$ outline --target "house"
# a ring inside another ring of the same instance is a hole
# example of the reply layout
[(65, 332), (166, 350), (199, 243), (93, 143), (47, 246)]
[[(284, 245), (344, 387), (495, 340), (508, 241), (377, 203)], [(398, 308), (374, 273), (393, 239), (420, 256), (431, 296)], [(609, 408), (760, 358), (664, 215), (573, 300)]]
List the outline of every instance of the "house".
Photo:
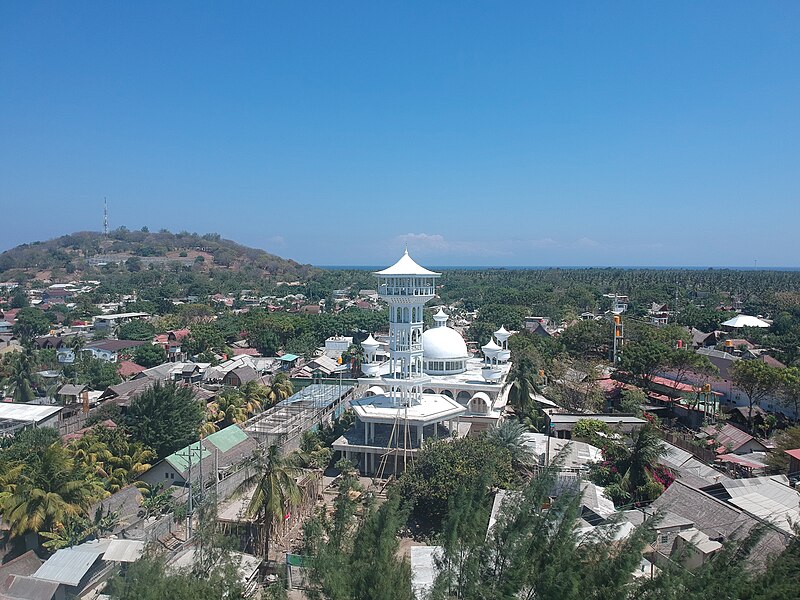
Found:
[(55, 349), (57, 350), (61, 348), (65, 345), (65, 340), (60, 336), (42, 336), (35, 338), (34, 343), (37, 349), (41, 350), (44, 349)]
[(524, 327), (526, 331), (544, 337), (552, 337), (552, 335), (548, 329), (549, 321), (548, 317), (526, 317), (524, 320)]
[(93, 327), (97, 330), (112, 330), (118, 325), (135, 320), (146, 320), (151, 316), (147, 313), (141, 312), (130, 312), (128, 313), (120, 313), (99, 315), (93, 317)]
[(698, 436), (702, 439), (707, 438), (709, 443), (718, 454), (726, 454), (730, 453), (740, 455), (747, 454), (751, 452), (767, 452), (770, 450), (762, 442), (746, 432), (729, 423), (725, 423), (723, 426), (716, 426), (713, 425), (703, 428)]
[(646, 420), (631, 416), (626, 415), (592, 414), (588, 413), (572, 414), (555, 413), (546, 415), (550, 432), (552, 436), (562, 439), (572, 439), (572, 430), (579, 420), (591, 419), (603, 421), (609, 425), (612, 429), (618, 429), (621, 433), (629, 434), (642, 428), (647, 422)]
[[(169, 331), (167, 333), (157, 337), (157, 341), (165, 348), (168, 362), (174, 362), (186, 360), (187, 356), (182, 350), (181, 344), (183, 340), (189, 336), (191, 332), (188, 328)], [(162, 343), (161, 340), (162, 338), (165, 338)]]
[(76, 358), (75, 352), (71, 349), (65, 346), (63, 346), (57, 350), (56, 358), (59, 364), (73, 364)]
[(141, 373), (146, 370), (145, 368), (140, 365), (131, 361), (124, 360), (120, 361), (117, 370), (120, 376), (124, 379), (129, 379)]
[(259, 376), (255, 369), (249, 365), (245, 365), (236, 368), (226, 373), (222, 381), (225, 386), (239, 387), (250, 381), (258, 380)]
[(192, 481), (201, 477), (209, 483), (214, 481), (216, 477), (223, 478), (226, 474), (235, 470), (247, 459), (251, 457), (258, 445), (255, 439), (251, 437), (237, 425), (231, 425), (166, 457), (141, 476), (141, 480), (151, 485), (163, 484), (167, 487), (171, 485), (183, 486), (188, 482), (191, 463)]
[(12, 333), (13, 328), (13, 324), (10, 322), (6, 320), (0, 320), (0, 334), (8, 334)]
[(145, 377), (132, 379), (109, 387), (101, 394), (98, 400), (101, 402), (110, 401), (120, 406), (124, 415), (127, 408), (134, 399), (154, 384), (155, 380)]
[[(763, 522), (754, 515), (707, 492), (689, 485), (680, 480), (675, 480), (651, 505), (652, 511), (663, 511), (675, 515), (683, 521), (680, 532), (692, 528), (704, 533), (711, 540), (723, 543), (730, 539), (739, 539)], [(752, 565), (756, 568), (763, 568), (769, 559), (783, 550), (792, 538), (789, 534), (776, 527), (767, 527), (750, 554)], [(657, 538), (656, 561), (659, 565), (673, 553), (676, 532), (671, 532), (664, 537)]]
[(89, 354), (94, 358), (110, 362), (119, 362), (120, 356), (132, 354), (136, 348), (145, 344), (145, 341), (123, 340), (102, 340), (87, 344), (81, 352)]
[(791, 449), (783, 451), (789, 456), (788, 476), (793, 479), (797, 479), (800, 475), (800, 449)]
[(668, 324), (670, 314), (668, 304), (661, 304), (653, 302), (648, 310), (649, 319), (651, 324), (657, 326), (662, 326)]
[(57, 392), (57, 398), (63, 405), (75, 404), (88, 401), (88, 386), (81, 384), (74, 385), (72, 384), (64, 384)]
[[(35, 553), (31, 550), (1, 565), (0, 566), (0, 598), (13, 597), (10, 593), (10, 588), (12, 583), (16, 577), (29, 577), (39, 569), (43, 562)], [(25, 598), (25, 596), (16, 595), (17, 598)]]

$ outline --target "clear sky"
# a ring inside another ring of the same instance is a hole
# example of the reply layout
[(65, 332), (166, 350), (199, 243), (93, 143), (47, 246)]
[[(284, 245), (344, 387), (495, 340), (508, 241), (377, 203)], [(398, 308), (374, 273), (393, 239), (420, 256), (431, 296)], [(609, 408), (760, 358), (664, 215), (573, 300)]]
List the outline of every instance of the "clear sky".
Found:
[(102, 226), (102, 198), (108, 196), (111, 226), (212, 232), (289, 258), (321, 265), (381, 265), (399, 257), (406, 241), (414, 258), (431, 265), (800, 265), (800, 2), (384, 2), (0, 2), (0, 248)]

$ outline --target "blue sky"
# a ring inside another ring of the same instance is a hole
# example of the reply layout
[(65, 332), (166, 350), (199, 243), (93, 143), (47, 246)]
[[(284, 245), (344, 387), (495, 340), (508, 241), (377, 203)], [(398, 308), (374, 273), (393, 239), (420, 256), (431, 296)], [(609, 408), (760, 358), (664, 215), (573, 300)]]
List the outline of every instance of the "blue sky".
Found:
[(0, 10), (0, 249), (79, 230), (102, 228), (102, 197), (109, 198), (111, 226), (211, 232), (306, 263), (382, 265), (398, 257), (406, 240), (413, 256), (430, 265), (719, 265), (800, 266), (800, 2), (563, 2), (371, 2), (202, 3), (198, 2), (3, 2)]

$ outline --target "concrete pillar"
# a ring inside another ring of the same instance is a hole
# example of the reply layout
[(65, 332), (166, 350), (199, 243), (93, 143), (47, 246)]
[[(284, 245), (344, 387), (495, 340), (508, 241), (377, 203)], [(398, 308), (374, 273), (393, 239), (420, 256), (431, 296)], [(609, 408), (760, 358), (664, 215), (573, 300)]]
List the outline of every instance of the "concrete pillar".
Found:
[(422, 446), (424, 438), (424, 425), (420, 425), (417, 427), (417, 431), (418, 443), (420, 447)]
[(365, 444), (368, 443), (369, 439), (369, 423), (367, 422), (364, 423), (365, 431)]

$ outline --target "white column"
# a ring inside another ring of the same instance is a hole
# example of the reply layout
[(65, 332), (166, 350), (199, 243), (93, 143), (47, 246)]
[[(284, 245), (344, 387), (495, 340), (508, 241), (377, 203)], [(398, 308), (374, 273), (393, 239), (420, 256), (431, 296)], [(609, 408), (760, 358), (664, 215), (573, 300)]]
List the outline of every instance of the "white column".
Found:
[(419, 446), (421, 447), (423, 442), (424, 436), (424, 425), (420, 425), (417, 427), (417, 431)]

